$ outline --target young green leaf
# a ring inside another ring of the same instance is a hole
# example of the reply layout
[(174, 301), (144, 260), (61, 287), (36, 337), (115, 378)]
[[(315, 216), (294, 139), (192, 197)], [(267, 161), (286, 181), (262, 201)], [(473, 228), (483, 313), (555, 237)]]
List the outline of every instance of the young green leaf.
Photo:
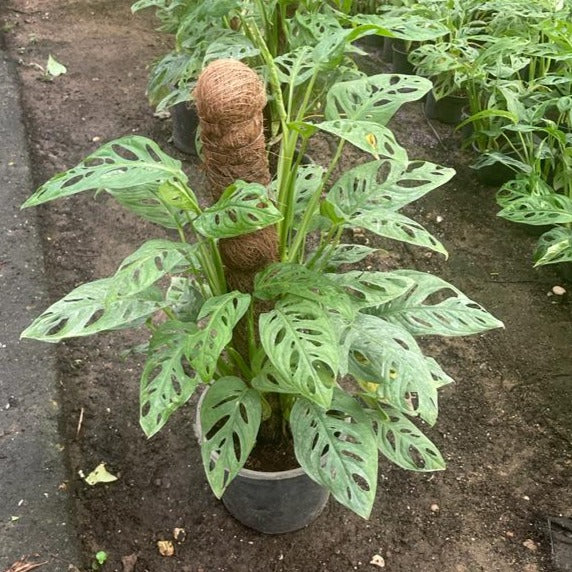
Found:
[(193, 367), (199, 375), (203, 382), (208, 383), (212, 380), (216, 370), (216, 366), (221, 354), (225, 347), (231, 340), (234, 327), (246, 312), (250, 303), (250, 296), (236, 291), (207, 299), (201, 309), (197, 319), (199, 330), (190, 336), (188, 357)]
[(181, 163), (165, 154), (152, 140), (139, 136), (129, 136), (105, 144), (75, 167), (54, 177), (45, 183), (24, 203), (23, 207), (35, 206), (52, 200), (88, 190), (105, 190), (119, 192), (127, 192), (131, 188), (146, 184), (153, 183), (159, 186), (163, 181), (174, 178), (184, 183), (188, 179), (181, 169)]
[(217, 202), (212, 206), (206, 209), (195, 219), (194, 224), (196, 231), (206, 237), (218, 239), (223, 238), (229, 238), (253, 232), (276, 223), (282, 219), (282, 215), (269, 198), (265, 187), (257, 183), (246, 183), (242, 181), (238, 181), (228, 187)]
[(375, 497), (377, 482), (377, 448), (371, 425), (362, 409), (354, 399), (340, 390), (336, 390), (330, 408), (326, 410), (313, 402), (302, 398), (297, 399), (291, 411), (290, 422), (297, 460), (309, 476), (315, 481), (327, 487), (338, 501), (364, 518), (369, 517)]
[(140, 424), (147, 437), (151, 437), (163, 427), (174, 412), (187, 402), (194, 392), (199, 382), (197, 375), (190, 370), (186, 356), (189, 352), (189, 337), (198, 330), (195, 324), (170, 321), (164, 324), (153, 334), (147, 354), (147, 358), (140, 382)]
[(261, 405), (260, 394), (246, 385), (241, 379), (234, 377), (223, 377), (214, 382), (207, 391), (201, 404), (200, 417), (202, 438), (201, 445), (201, 454), (207, 478), (212, 489), (217, 498), (221, 498), (226, 488), (244, 465), (255, 443), (261, 419)]
[(279, 301), (273, 310), (260, 316), (259, 320), (260, 340), (269, 359), (282, 377), (291, 379), (292, 383), (297, 389), (297, 393), (304, 396), (323, 407), (328, 407), (331, 401), (334, 379), (338, 372), (339, 360), (337, 349), (337, 338), (327, 314), (320, 303), (292, 296)]
[(98, 280), (81, 285), (46, 310), (20, 335), (24, 338), (30, 338), (48, 342), (57, 342), (66, 338), (85, 336), (100, 332), (127, 328), (139, 325), (155, 312), (165, 306), (160, 291), (151, 288), (128, 297), (118, 298), (108, 302), (109, 293), (113, 291), (114, 281), (113, 277)]
[(371, 311), (385, 320), (398, 324), (415, 336), (426, 335), (461, 336), (479, 333), (494, 328), (503, 327), (502, 322), (496, 319), (481, 306), (467, 297), (459, 290), (447, 282), (431, 274), (410, 270), (398, 270), (391, 274), (410, 280), (414, 285), (404, 295), (378, 307)]

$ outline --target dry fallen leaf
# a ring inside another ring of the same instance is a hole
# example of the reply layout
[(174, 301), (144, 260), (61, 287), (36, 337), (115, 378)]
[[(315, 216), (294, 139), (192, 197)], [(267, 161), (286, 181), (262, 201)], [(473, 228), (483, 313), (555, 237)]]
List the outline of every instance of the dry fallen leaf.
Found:
[(36, 563), (27, 561), (27, 557), (23, 557), (17, 561), (13, 563), (11, 567), (5, 570), (4, 572), (27, 572), (37, 568), (46, 564), (47, 564), (47, 561)]
[(172, 542), (168, 540), (157, 541), (157, 547), (158, 545), (159, 552), (162, 556), (169, 557), (173, 556), (174, 554), (174, 546)]
[(134, 572), (138, 557), (136, 554), (130, 554), (132, 555), (125, 556), (121, 558), (123, 568), (123, 572)]
[(117, 480), (117, 477), (108, 472), (105, 467), (105, 463), (101, 463), (85, 478), (85, 482), (90, 485), (93, 486), (100, 483), (107, 483), (112, 482)]

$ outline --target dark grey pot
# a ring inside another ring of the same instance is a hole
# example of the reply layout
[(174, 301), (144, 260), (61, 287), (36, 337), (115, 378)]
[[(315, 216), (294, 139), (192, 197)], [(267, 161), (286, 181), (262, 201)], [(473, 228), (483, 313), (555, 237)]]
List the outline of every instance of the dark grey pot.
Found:
[[(266, 534), (281, 534), (295, 531), (305, 527), (317, 518), (325, 508), (330, 495), (328, 489), (316, 483), (309, 478), (301, 467), (292, 470), (273, 472), (266, 472), (242, 469), (229, 485), (222, 497), (223, 504), (232, 516), (247, 527)], [(203, 442), (200, 422), (200, 408), (205, 393), (203, 393), (198, 404), (195, 425), (195, 434), (199, 442)]]
[(414, 66), (409, 62), (408, 58), (409, 52), (404, 49), (399, 45), (397, 45), (393, 41), (392, 48), (393, 53), (392, 66), (392, 72), (400, 74), (414, 75)]
[(261, 472), (242, 469), (229, 486), (222, 498), (223, 503), (232, 516), (245, 525), (255, 530), (268, 534), (280, 534), (298, 530), (308, 525), (320, 515), (327, 503), (329, 496), (329, 491), (311, 480), (300, 467), (289, 471), (273, 472)]
[(432, 90), (427, 95), (425, 102), (425, 114), (427, 118), (434, 119), (446, 124), (455, 125), (461, 121), (463, 113), (463, 109), (467, 106), (469, 100), (465, 97), (455, 96), (446, 96), (438, 100), (435, 99)]
[(394, 41), (393, 38), (385, 37), (384, 39), (383, 48), (382, 52), (381, 57), (383, 61), (391, 63), (393, 60), (393, 45)]
[(195, 107), (187, 102), (182, 102), (175, 105), (171, 108), (172, 128), (172, 134), (173, 142), (176, 148), (184, 153), (191, 155), (197, 155), (195, 142), (199, 120)]

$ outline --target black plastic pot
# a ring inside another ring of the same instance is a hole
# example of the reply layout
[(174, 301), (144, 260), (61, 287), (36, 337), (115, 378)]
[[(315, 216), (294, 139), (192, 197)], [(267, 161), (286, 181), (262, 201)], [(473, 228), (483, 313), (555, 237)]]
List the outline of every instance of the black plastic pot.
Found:
[(172, 128), (172, 136), (175, 147), (184, 153), (192, 155), (197, 155), (195, 143), (196, 136), (199, 123), (199, 119), (195, 107), (187, 102), (182, 102), (175, 105), (171, 108)]
[(463, 111), (468, 103), (467, 97), (448, 95), (436, 101), (432, 90), (427, 95), (425, 102), (425, 114), (427, 118), (434, 119), (446, 124), (457, 125), (462, 119)]
[(382, 61), (391, 63), (393, 60), (393, 44), (394, 42), (392, 38), (386, 37), (384, 39), (383, 48), (381, 56)]
[(289, 471), (271, 472), (262, 472), (243, 469), (231, 483), (222, 498), (223, 503), (232, 516), (248, 527), (267, 534), (280, 534), (298, 530), (308, 525), (320, 515), (327, 503), (329, 496), (329, 491), (311, 480), (300, 467)]
[[(500, 162), (496, 162), (490, 165), (476, 167), (471, 167), (475, 170), (476, 177), (480, 182), (488, 186), (499, 187), (506, 183), (515, 177), (515, 171), (505, 164)], [(473, 149), (478, 153), (480, 152), (473, 143)]]
[(403, 74), (414, 75), (414, 66), (409, 62), (408, 58), (409, 52), (404, 48), (400, 45), (393, 42), (392, 45), (393, 56), (392, 63), (392, 69), (393, 73)]
[[(222, 497), (222, 502), (230, 514), (245, 526), (266, 534), (280, 534), (295, 531), (305, 527), (317, 518), (326, 506), (330, 494), (328, 490), (310, 479), (301, 467), (289, 470), (274, 472), (267, 472), (242, 469), (230, 484)], [(204, 392), (199, 401), (195, 426), (195, 432), (200, 444), (202, 439), (199, 417)]]
[(556, 264), (557, 270), (561, 277), (568, 283), (572, 284), (572, 262), (561, 262)]

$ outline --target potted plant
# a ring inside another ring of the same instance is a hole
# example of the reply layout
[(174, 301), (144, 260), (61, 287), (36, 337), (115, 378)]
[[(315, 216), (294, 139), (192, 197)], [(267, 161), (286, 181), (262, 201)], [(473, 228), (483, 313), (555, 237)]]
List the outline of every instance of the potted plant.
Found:
[[(299, 465), (311, 480), (329, 490), (337, 500), (365, 518), (369, 516), (375, 496), (379, 452), (405, 469), (427, 471), (445, 468), (440, 452), (409, 418), (419, 418), (431, 425), (437, 420), (437, 388), (452, 381), (433, 358), (424, 356), (416, 336), (473, 334), (503, 325), (453, 286), (431, 274), (410, 270), (382, 272), (343, 269), (363, 259), (373, 249), (342, 243), (345, 229), (357, 228), (447, 254), (442, 244), (420, 225), (399, 212), (401, 208), (452, 178), (454, 171), (428, 162), (409, 161), (406, 151), (396, 141), (386, 125), (402, 103), (420, 98), (432, 87), (429, 81), (417, 77), (381, 75), (336, 84), (327, 94), (324, 121), (304, 122), (304, 108), (293, 109), (281, 98), (282, 88), (272, 57), (264, 50), (283, 129), (277, 176), (272, 186), (235, 180), (210, 207), (202, 208), (180, 165), (150, 140), (136, 135), (107, 143), (73, 168), (42, 185), (23, 205), (29, 207), (87, 190), (105, 190), (134, 212), (177, 233), (178, 240), (149, 240), (124, 261), (113, 276), (82, 285), (51, 306), (24, 331), (22, 336), (52, 342), (107, 330), (146, 326), (150, 329), (147, 359), (141, 378), (141, 426), (150, 437), (201, 387), (206, 388), (200, 414), (202, 459), (209, 484), (218, 498), (230, 489), (261, 436), (270, 435), (290, 442)], [(277, 224), (277, 261), (256, 272), (250, 293), (228, 288), (229, 267), (223, 266), (220, 247), (226, 239), (240, 241)], [(340, 139), (328, 168), (301, 164), (294, 152), (320, 130)], [(346, 142), (366, 151), (374, 159), (343, 173), (337, 181), (330, 180)], [(289, 81), (294, 87), (304, 66), (293, 60)], [(311, 62), (319, 68), (325, 55), (319, 51)], [(158, 311), (164, 317), (158, 327), (152, 318)], [(270, 524), (265, 532), (284, 532)]]

